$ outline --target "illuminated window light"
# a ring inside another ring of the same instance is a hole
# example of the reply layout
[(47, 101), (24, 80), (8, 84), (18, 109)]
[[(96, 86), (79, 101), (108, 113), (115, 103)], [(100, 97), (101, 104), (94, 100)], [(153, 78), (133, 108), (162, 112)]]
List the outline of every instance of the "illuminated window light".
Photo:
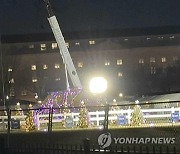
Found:
[(151, 57), (150, 60), (151, 63), (155, 63), (156, 62), (155, 57)]
[(58, 81), (62, 80), (59, 78), (54, 79), (57, 81)]
[(144, 64), (144, 59), (140, 58), (142, 59), (139, 59), (139, 64)]
[(58, 44), (56, 43), (52, 43), (52, 49), (56, 49), (58, 46)]
[(14, 70), (12, 68), (8, 68), (8, 72), (12, 72)]
[(33, 49), (34, 48), (34, 44), (32, 44), (28, 46), (30, 47), (28, 48)]
[(123, 60), (122, 59), (118, 59), (117, 61), (117, 65), (122, 65), (123, 64)]
[(163, 40), (163, 37), (161, 36), (158, 37), (159, 40)]
[(40, 47), (41, 47), (41, 51), (45, 51), (46, 49), (46, 44), (41, 44)]
[(83, 67), (83, 62), (78, 62), (78, 67), (81, 68)]
[(13, 84), (14, 82), (14, 78), (13, 78), (9, 80), (9, 83)]
[(80, 42), (75, 42), (75, 45), (79, 46), (80, 44)]
[(95, 41), (94, 40), (90, 40), (89, 43), (90, 45), (94, 45), (95, 43)]
[(31, 70), (36, 70), (36, 65), (32, 65), (31, 68)]
[(33, 84), (34, 83), (37, 82), (37, 79), (32, 79)]
[(105, 64), (105, 66), (109, 66), (110, 65), (110, 61), (106, 61)]
[(118, 72), (118, 77), (122, 77), (123, 75), (123, 73), (122, 72)]
[(49, 68), (48, 67), (45, 63), (43, 66), (44, 71), (45, 70)]
[(175, 38), (175, 36), (171, 36), (168, 38), (173, 39)]
[(59, 69), (60, 68), (60, 64), (55, 64), (54, 67), (55, 69)]
[(166, 57), (162, 57), (161, 60), (163, 63), (167, 62), (167, 61)]
[(156, 68), (154, 67), (150, 67), (150, 70), (151, 74), (156, 74)]

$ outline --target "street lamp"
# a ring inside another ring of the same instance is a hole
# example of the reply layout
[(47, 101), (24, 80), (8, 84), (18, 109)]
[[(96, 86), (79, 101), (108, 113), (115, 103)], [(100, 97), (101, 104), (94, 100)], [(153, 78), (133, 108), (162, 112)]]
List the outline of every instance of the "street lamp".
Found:
[(105, 92), (107, 88), (107, 80), (105, 78), (101, 77), (96, 77), (92, 78), (89, 84), (89, 88), (91, 92), (95, 94), (99, 94)]

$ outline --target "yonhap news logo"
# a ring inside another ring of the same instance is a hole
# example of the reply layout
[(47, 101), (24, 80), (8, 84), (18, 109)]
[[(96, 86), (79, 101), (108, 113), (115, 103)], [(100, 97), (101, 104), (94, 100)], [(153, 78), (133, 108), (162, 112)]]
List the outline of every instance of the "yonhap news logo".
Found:
[(105, 148), (111, 145), (112, 140), (111, 135), (108, 131), (107, 133), (105, 133), (101, 134), (98, 138), (98, 143), (101, 148)]
[(101, 134), (98, 138), (98, 143), (101, 148), (105, 148), (111, 145), (112, 143), (117, 144), (174, 144), (175, 142), (175, 138), (158, 137), (151, 138), (147, 137), (143, 138), (139, 137), (140, 138), (136, 137), (116, 137), (112, 138), (111, 134), (108, 132)]

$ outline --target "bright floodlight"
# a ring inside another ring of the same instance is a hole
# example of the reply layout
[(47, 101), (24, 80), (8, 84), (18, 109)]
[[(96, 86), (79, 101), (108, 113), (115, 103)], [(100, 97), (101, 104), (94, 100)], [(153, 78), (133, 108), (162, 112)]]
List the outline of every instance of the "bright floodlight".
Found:
[(95, 77), (93, 78), (92, 78), (89, 84), (90, 91), (93, 93), (102, 93), (106, 91), (107, 87), (107, 82), (105, 78), (101, 77)]

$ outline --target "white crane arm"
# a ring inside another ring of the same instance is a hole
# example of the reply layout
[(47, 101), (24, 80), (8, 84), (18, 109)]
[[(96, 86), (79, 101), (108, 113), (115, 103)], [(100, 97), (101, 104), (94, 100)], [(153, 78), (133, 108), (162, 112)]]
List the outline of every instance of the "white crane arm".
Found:
[(80, 88), (81, 90), (82, 86), (78, 76), (76, 69), (74, 65), (71, 57), (67, 47), (62, 33), (60, 27), (52, 9), (50, 4), (49, 0), (43, 0), (46, 5), (46, 9), (47, 9), (49, 15), (48, 20), (49, 22), (54, 35), (59, 48), (60, 53), (62, 57), (64, 63), (67, 69), (69, 75), (74, 87), (76, 88)]

